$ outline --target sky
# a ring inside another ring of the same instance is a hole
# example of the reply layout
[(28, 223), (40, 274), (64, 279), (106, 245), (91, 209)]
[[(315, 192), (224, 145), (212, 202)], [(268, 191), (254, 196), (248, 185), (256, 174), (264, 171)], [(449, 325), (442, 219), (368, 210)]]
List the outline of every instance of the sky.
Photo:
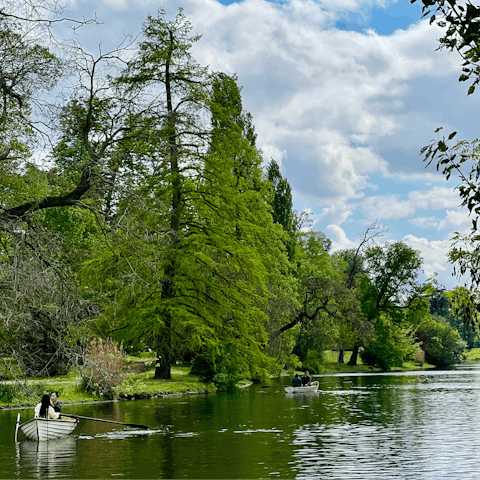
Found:
[(386, 229), (382, 241), (403, 241), (420, 252), (424, 260), (424, 279), (437, 273), (439, 282), (451, 289), (461, 282), (454, 278), (446, 257), (454, 231), (466, 232), (472, 224), (467, 212), (460, 209), (454, 181), (447, 182), (432, 166), (426, 169), (419, 150), (438, 135), (433, 132), (441, 126), (447, 134), (458, 130), (458, 139), (474, 140), (477, 134), (475, 128), (479, 102), (478, 96), (466, 96), (468, 85), (458, 82), (462, 62), (456, 53), (436, 51), (441, 31), (421, 18), (421, 2), (411, 5), (409, 0), (222, 0), (169, 0), (163, 3), (151, 0), (70, 0), (64, 5), (69, 16), (92, 18), (95, 14), (102, 25), (85, 27), (76, 32), (86, 48), (96, 52), (101, 42), (103, 51), (119, 44), (123, 33), (137, 34), (148, 14), (155, 15), (163, 7), (171, 20), (181, 5), (201, 38), (191, 51), (198, 62), (214, 70), (237, 75), (245, 109), (252, 113), (264, 161), (276, 160), (292, 188), (295, 210), (310, 212), (314, 230), (321, 230), (333, 241), (333, 250), (353, 247), (367, 227), (376, 221)]

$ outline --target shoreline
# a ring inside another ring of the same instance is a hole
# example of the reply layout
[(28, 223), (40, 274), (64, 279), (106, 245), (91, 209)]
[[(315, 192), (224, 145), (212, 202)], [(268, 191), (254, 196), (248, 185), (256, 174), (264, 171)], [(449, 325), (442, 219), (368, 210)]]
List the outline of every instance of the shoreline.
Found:
[[(91, 404), (110, 403), (121, 402), (125, 401), (146, 400), (177, 397), (181, 397), (197, 395), (206, 395), (215, 394), (219, 392), (210, 392), (206, 390), (202, 391), (190, 391), (183, 393), (166, 393), (150, 394), (141, 392), (141, 393), (129, 395), (124, 394), (120, 394), (118, 398), (107, 400), (97, 400), (62, 403), (62, 406), (85, 405)], [(14, 406), (0, 407), (0, 411), (21, 410), (30, 409), (34, 408), (34, 404), (27, 406)], [(239, 386), (238, 389), (243, 389), (249, 387), (255, 383), (251, 381), (250, 382)]]
[[(146, 387), (145, 383), (140, 382), (136, 385), (131, 385), (128, 393), (120, 392), (116, 398), (111, 399), (93, 398), (82, 400), (75, 400), (75, 396), (84, 396), (84, 392), (76, 392), (66, 393), (61, 397), (66, 399), (61, 403), (65, 406), (82, 405), (127, 401), (157, 399), (195, 395), (219, 393), (211, 384), (205, 384), (182, 382), (183, 374), (178, 376), (176, 381), (169, 382), (178, 391), (163, 391), (160, 385)], [(382, 373), (381, 369), (363, 366), (353, 367), (338, 368), (338, 364), (332, 364), (323, 371), (311, 376), (319, 378), (331, 376), (336, 377), (355, 375)], [(28, 382), (44, 384), (44, 391), (57, 390), (59, 384), (66, 384), (65, 380), (60, 379), (56, 381), (54, 377), (47, 379), (38, 380), (34, 378)], [(414, 371), (423, 372), (437, 368), (432, 365), (425, 365), (421, 367), (417, 365), (411, 365), (404, 367), (391, 369), (391, 373)], [(5, 402), (4, 406), (0, 406), (0, 411), (23, 410), (34, 408), (36, 400), (31, 403), (29, 399), (24, 399), (28, 405), (13, 405)], [(0, 387), (15, 385), (15, 380), (0, 380)], [(281, 374), (270, 378), (287, 377), (304, 372), (296, 371)], [(256, 382), (248, 381), (237, 387), (243, 389), (251, 386)], [(75, 381), (69, 380), (70, 388)]]

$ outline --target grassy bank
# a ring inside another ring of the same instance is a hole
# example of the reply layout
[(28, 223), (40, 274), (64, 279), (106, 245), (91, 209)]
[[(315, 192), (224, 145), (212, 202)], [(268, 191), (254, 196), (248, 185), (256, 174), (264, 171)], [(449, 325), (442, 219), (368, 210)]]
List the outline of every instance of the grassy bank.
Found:
[(188, 374), (192, 366), (176, 366), (171, 368), (172, 374), (170, 380), (164, 380), (154, 379), (154, 368), (147, 369), (145, 372), (135, 373), (131, 373), (116, 390), (120, 398), (138, 397), (145, 396), (156, 396), (178, 394), (207, 393), (215, 393), (216, 389), (213, 383), (208, 384), (203, 382), (196, 376)]
[[(191, 366), (172, 366), (172, 378), (168, 380), (160, 380), (154, 379), (154, 366), (149, 366), (143, 357), (127, 363), (126, 376), (121, 385), (116, 388), (118, 399), (125, 399), (159, 397), (169, 395), (183, 395), (205, 393), (215, 393), (215, 385), (203, 383), (198, 377), (189, 374)], [(0, 408), (25, 407), (30, 407), (35, 405), (45, 393), (57, 390), (60, 394), (60, 402), (66, 405), (70, 404), (105, 400), (101, 396), (85, 391), (82, 381), (77, 372), (73, 371), (67, 375), (52, 377), (40, 377), (22, 380), (20, 385), (9, 378), (7, 381), (0, 381)]]
[(474, 364), (480, 363), (480, 348), (474, 348), (472, 349), (467, 351), (465, 357), (466, 355), (466, 358), (465, 363)]

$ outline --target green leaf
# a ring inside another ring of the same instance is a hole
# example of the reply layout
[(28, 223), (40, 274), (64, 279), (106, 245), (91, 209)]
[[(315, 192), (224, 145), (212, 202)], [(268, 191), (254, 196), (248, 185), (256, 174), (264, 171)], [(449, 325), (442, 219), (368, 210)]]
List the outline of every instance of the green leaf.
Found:
[(457, 132), (453, 132), (449, 135), (448, 140), (450, 140), (454, 138), (456, 136)]

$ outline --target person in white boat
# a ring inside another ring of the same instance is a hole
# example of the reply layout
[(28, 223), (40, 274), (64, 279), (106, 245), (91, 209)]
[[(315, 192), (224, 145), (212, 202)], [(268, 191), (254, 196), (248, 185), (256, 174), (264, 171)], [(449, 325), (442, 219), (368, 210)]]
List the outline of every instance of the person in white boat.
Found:
[(58, 402), (59, 397), (59, 393), (56, 391), (55, 391), (51, 393), (50, 398), (50, 403), (56, 412), (60, 412), (61, 410), (62, 404)]
[(60, 417), (60, 413), (56, 412), (51, 404), (50, 395), (46, 394), (42, 398), (40, 403), (35, 406), (34, 413), (34, 418), (44, 418), (57, 419)]
[(311, 378), (308, 371), (305, 371), (304, 375), (301, 380), (302, 382), (302, 386), (310, 386), (311, 382)]
[(302, 382), (301, 379), (298, 374), (295, 374), (295, 376), (292, 382), (293, 387), (300, 387), (302, 386)]

